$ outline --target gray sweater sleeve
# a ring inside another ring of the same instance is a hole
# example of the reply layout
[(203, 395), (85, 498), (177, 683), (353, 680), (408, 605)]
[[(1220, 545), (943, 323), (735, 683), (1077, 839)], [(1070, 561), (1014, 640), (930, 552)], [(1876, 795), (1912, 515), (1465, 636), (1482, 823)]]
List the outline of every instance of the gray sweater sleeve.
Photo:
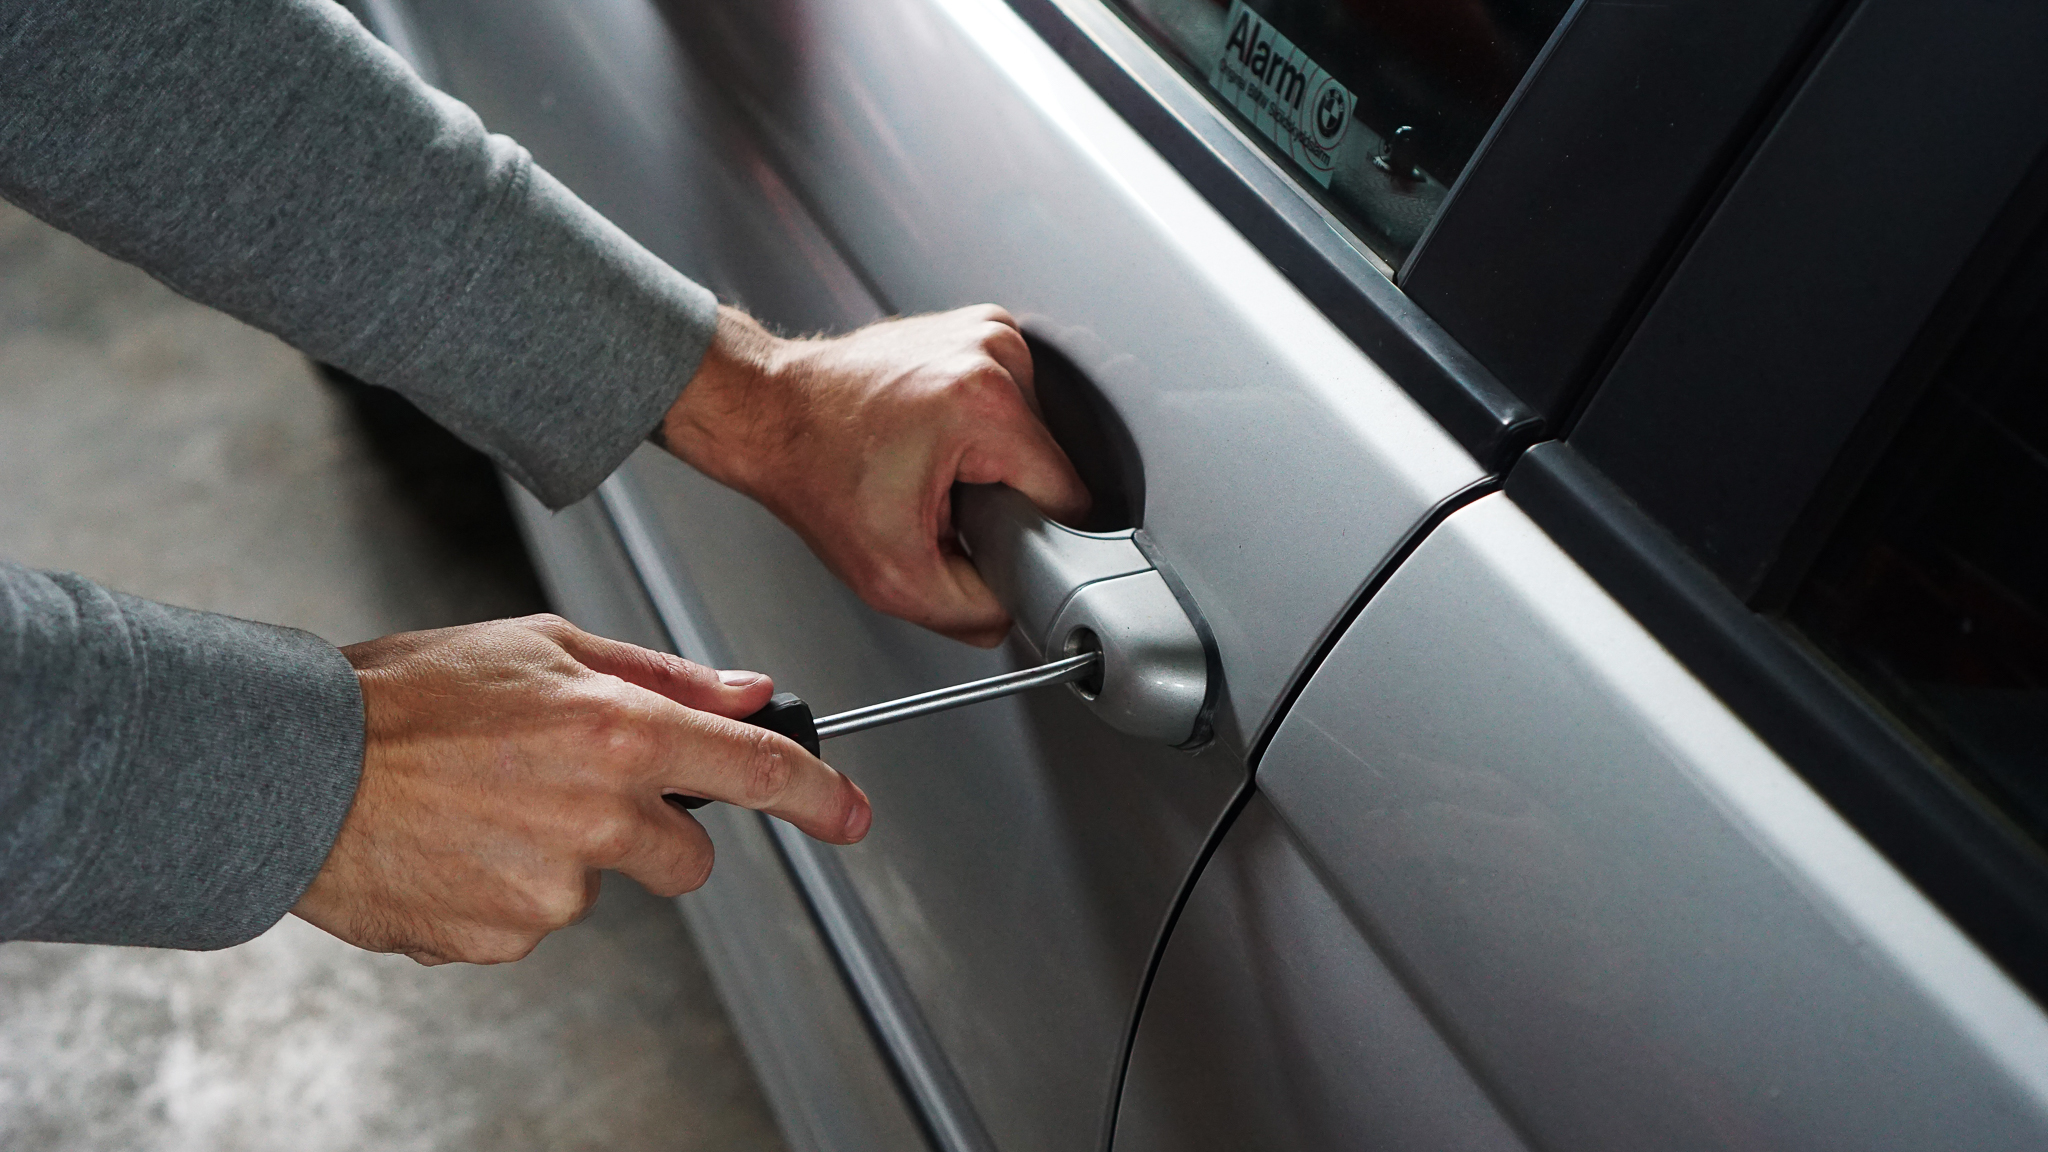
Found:
[(403, 393), (555, 508), (582, 498), (645, 438), (694, 372), (715, 326), (715, 300), (582, 203), (508, 138), (490, 135), (469, 108), (427, 86), (336, 3), (318, 0), (19, 0), (0, 7), (0, 195), (191, 297), (274, 333), (311, 355)]
[[(0, 5), (0, 195), (192, 297), (276, 334), (313, 356), (405, 394), (556, 508), (584, 496), (649, 433), (695, 370), (714, 328), (715, 301), (581, 203), (508, 139), (488, 134), (470, 109), (430, 89), (329, 0), (19, 0)], [(351, 668), (334, 648), (303, 633), (170, 608), (106, 592), (81, 579), (0, 565), (0, 937), (218, 948), (255, 935), (285, 913), (317, 872), (352, 801), (362, 756), (362, 705)]]
[(363, 752), (362, 704), (351, 668), (335, 648), (303, 632), (174, 608), (108, 592), (77, 576), (39, 573), (0, 562), (0, 904), (0, 937), (204, 948), (229, 946), (262, 932), (288, 910), (320, 867), (352, 801)]

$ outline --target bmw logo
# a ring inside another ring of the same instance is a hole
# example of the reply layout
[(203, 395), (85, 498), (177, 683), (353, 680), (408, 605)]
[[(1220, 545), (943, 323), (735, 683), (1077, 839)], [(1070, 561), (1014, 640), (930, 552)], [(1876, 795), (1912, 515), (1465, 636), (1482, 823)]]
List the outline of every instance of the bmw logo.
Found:
[(1333, 81), (1326, 79), (1312, 106), (1313, 125), (1320, 143), (1327, 147), (1333, 147), (1342, 138), (1348, 125), (1348, 101), (1344, 89)]

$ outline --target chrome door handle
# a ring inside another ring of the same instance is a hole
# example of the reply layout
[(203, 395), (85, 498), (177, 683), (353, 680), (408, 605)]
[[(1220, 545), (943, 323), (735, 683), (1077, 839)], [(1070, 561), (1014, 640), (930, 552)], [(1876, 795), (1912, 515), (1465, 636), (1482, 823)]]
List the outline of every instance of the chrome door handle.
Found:
[(1125, 733), (1183, 747), (1198, 746), (1209, 739), (1208, 709), (1212, 699), (1212, 659), (1200, 628), (1167, 579), (1139, 547), (1131, 530), (1102, 533), (1081, 532), (1048, 520), (1021, 494), (1000, 485), (962, 485), (954, 491), (954, 520), (963, 543), (985, 582), (1011, 613), (1024, 641), (1041, 660), (1100, 650), (1099, 675), (1069, 686), (1110, 726)]

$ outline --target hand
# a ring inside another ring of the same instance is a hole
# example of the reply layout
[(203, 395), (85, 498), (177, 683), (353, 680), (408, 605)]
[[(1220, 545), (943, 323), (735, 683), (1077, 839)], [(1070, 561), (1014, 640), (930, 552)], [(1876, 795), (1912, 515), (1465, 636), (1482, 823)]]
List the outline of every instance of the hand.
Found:
[(661, 439), (670, 450), (702, 472), (758, 500), (798, 533), (827, 566), (872, 607), (981, 647), (1000, 644), (1011, 621), (954, 540), (949, 493), (955, 483), (1007, 483), (1055, 519), (1076, 520), (1089, 509), (1089, 494), (1035, 412), (1030, 353), (1012, 316), (986, 304), (945, 313), (879, 322), (842, 337), (804, 340), (778, 339), (736, 309), (721, 309), (718, 335), (698, 371), (662, 424)]
[(511, 961), (526, 955), (547, 933), (581, 919), (598, 893), (601, 869), (621, 870), (659, 895), (674, 896), (701, 886), (712, 869), (713, 847), (704, 829), (665, 794), (707, 797), (773, 813), (820, 840), (847, 844), (863, 838), (872, 818), (867, 799), (857, 786), (786, 738), (737, 720), (765, 705), (774, 688), (768, 678), (751, 672), (719, 673), (684, 660), (584, 633), (556, 616), (533, 617), (382, 638), (342, 650), (357, 670), (367, 713), (366, 754), (357, 795), (324, 866), (292, 911), (359, 948), (408, 954), (422, 963)]

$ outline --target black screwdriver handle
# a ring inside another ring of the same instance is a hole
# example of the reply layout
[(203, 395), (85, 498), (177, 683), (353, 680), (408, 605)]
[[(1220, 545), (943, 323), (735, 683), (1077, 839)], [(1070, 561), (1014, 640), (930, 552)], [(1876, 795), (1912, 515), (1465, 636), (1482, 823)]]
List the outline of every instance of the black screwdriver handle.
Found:
[[(820, 756), (821, 743), (817, 734), (815, 719), (809, 706), (802, 698), (793, 693), (776, 693), (763, 708), (743, 718), (743, 722), (781, 734), (796, 742), (813, 756)], [(686, 809), (697, 809), (709, 803), (709, 799), (671, 794), (668, 799)]]
[(770, 730), (790, 738), (815, 757), (821, 755), (821, 745), (812, 711), (807, 703), (794, 693), (782, 692), (775, 694), (763, 708), (743, 718), (743, 722)]

